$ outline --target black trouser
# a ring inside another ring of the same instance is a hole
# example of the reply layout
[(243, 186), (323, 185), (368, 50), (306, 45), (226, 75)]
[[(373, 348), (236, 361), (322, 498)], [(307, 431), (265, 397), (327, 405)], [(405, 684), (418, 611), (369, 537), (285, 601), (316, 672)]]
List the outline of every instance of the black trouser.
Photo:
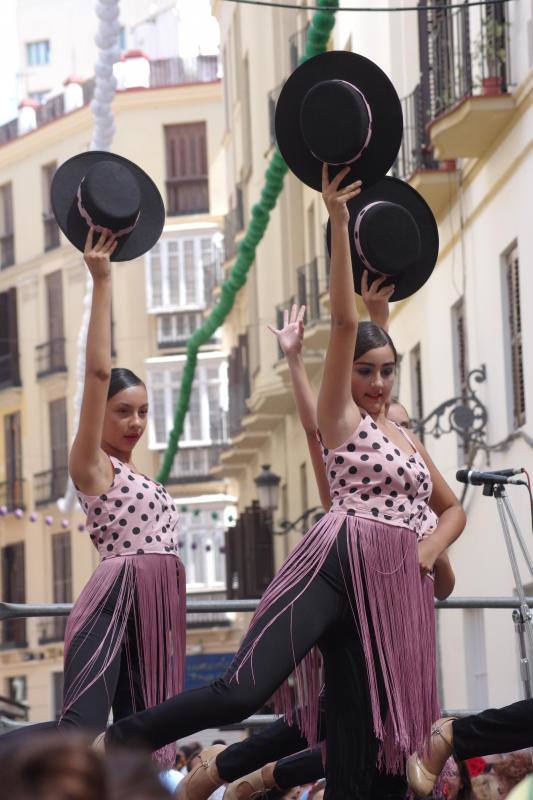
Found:
[[(296, 725), (288, 725), (284, 719), (279, 719), (274, 723), (263, 728), (257, 733), (244, 740), (229, 746), (224, 752), (224, 770), (230, 773), (242, 777), (246, 774), (261, 768), (265, 763), (276, 762), (274, 770), (274, 781), (279, 788), (286, 791), (294, 787), (316, 781), (324, 777), (325, 773), (321, 748), (306, 749), (307, 743)], [(371, 800), (404, 800), (408, 786), (404, 775), (389, 775), (376, 770), (372, 784)], [(324, 703), (321, 703), (318, 736), (319, 740), (325, 737)], [(222, 759), (220, 755), (216, 764)]]
[[(60, 720), (25, 726), (0, 737), (1, 746), (10, 745), (23, 738), (39, 731), (76, 728), (94, 732), (102, 731), (106, 727), (111, 709), (115, 720), (125, 717), (137, 710), (145, 709), (141, 685), (133, 608), (127, 623), (126, 636), (116, 656), (109, 664), (105, 671), (63, 714)], [(65, 658), (64, 681), (64, 696), (68, 698), (70, 687), (85, 667), (107, 632), (120, 589), (123, 572), (118, 577), (101, 610), (96, 618), (91, 620), (74, 637)], [(103, 653), (101, 659), (94, 666), (93, 675), (97, 673), (103, 664), (105, 656)]]
[[(308, 578), (278, 601), (246, 635), (234, 662), (226, 674), (205, 687), (185, 692), (159, 705), (120, 721), (109, 728), (107, 739), (108, 743), (139, 744), (155, 750), (168, 743), (207, 728), (214, 728), (240, 721), (260, 709), (292, 672), (294, 667), (316, 643), (320, 647), (324, 661), (327, 698), (326, 720), (327, 740), (327, 799), (369, 798), (374, 774), (378, 743), (374, 734), (371, 703), (364, 655), (346, 588), (351, 583), (345, 525), (343, 526), (321, 570), (292, 606), (292, 612), (283, 613), (268, 629), (265, 625), (302, 590)], [(217, 769), (224, 780), (231, 781), (243, 775), (244, 771), (222, 753), (217, 758)], [(236, 679), (235, 669), (260, 630), (264, 633), (255, 646), (252, 671), (249, 664), (245, 664)]]
[(513, 751), (533, 746), (533, 699), (526, 699), (498, 709), (488, 709), (478, 714), (467, 716), (453, 722), (453, 742), (455, 754), (458, 760), (463, 760), (473, 757)]

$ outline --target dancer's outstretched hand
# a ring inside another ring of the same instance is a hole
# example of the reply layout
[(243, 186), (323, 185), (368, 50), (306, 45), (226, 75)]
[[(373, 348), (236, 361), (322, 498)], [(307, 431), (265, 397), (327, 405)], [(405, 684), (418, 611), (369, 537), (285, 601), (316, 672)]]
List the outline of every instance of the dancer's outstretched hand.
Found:
[(346, 205), (346, 202), (358, 195), (361, 191), (362, 181), (358, 180), (340, 189), (339, 184), (345, 178), (351, 167), (344, 167), (330, 182), (329, 175), (328, 164), (324, 163), (322, 171), (322, 196), (330, 217), (331, 224), (347, 224), (349, 220), (349, 212)]
[(361, 283), (361, 294), (365, 305), (369, 313), (370, 319), (375, 323), (386, 330), (388, 329), (389, 313), (389, 308), (388, 303), (395, 289), (394, 285), (382, 286), (383, 282), (388, 278), (385, 275), (376, 277), (374, 275), (369, 287), (369, 274), (367, 270), (364, 270)]
[(269, 330), (277, 336), (279, 345), (285, 356), (295, 355), (300, 353), (303, 345), (304, 327), (303, 321), (306, 308), (305, 304), (299, 307), (293, 303), (289, 317), (289, 312), (286, 308), (283, 313), (283, 326), (279, 330), (271, 325), (267, 326)]
[(113, 237), (109, 231), (109, 234), (101, 233), (96, 243), (93, 243), (94, 235), (94, 230), (91, 226), (89, 230), (84, 249), (84, 259), (94, 280), (109, 278), (111, 274), (110, 258), (116, 248), (118, 240)]

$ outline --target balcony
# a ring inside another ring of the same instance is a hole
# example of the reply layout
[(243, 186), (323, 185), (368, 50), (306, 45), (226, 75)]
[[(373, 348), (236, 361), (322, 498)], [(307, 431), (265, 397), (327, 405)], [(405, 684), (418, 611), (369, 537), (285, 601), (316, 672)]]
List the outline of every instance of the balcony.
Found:
[(505, 126), (514, 110), (514, 99), (508, 92), (510, 81), (510, 48), (505, 1), (491, 5), (471, 8), (466, 4), (456, 10), (444, 9), (433, 13), (428, 32), (429, 55), (428, 78), (431, 98), (427, 118), (430, 136), (436, 158), (450, 160), (462, 157), (476, 158), (481, 156)]
[[(284, 310), (290, 310), (293, 303), (306, 306), (305, 323), (305, 346), (307, 350), (319, 350), (327, 347), (330, 334), (330, 316), (321, 299), (328, 290), (328, 279), (327, 274), (328, 260), (324, 257), (316, 257), (308, 263), (297, 268), (296, 273), (296, 294), (283, 303), (276, 306), (277, 328), (282, 327)], [(278, 345), (278, 359), (283, 359), (284, 355)]]
[(64, 495), (68, 479), (68, 468), (65, 466), (38, 473), (34, 475), (34, 502), (36, 506), (42, 506), (53, 502)]
[(433, 211), (437, 216), (449, 201), (455, 182), (455, 160), (441, 162), (435, 160), (427, 129), (427, 111), (423, 84), (418, 84), (412, 92), (401, 100), (404, 123), (404, 132), (400, 151), (392, 170), (393, 176), (409, 182), (424, 198)]
[(202, 324), (202, 314), (199, 310), (198, 312), (179, 312), (157, 315), (157, 345), (159, 349), (173, 349), (185, 347), (188, 339)]
[(36, 374), (37, 378), (41, 378), (51, 374), (67, 371), (65, 352), (65, 337), (53, 339), (36, 347)]
[[(157, 60), (150, 62), (150, 82), (149, 89), (200, 83), (208, 83), (219, 79), (219, 64), (217, 56), (207, 55), (185, 59), (177, 57)], [(36, 109), (37, 127), (41, 126), (60, 118), (71, 112), (65, 112), (64, 94), (60, 94), (51, 98)], [(18, 119), (16, 118), (0, 126), (0, 146), (19, 137)], [(83, 101), (85, 106), (93, 99), (95, 82), (93, 77), (82, 83)]]
[(6, 354), (0, 355), (0, 390), (12, 386), (20, 386), (21, 384), (20, 380), (18, 352), (11, 352)]
[(235, 257), (237, 248), (236, 236), (243, 230), (245, 225), (244, 218), (244, 205), (242, 188), (237, 185), (235, 193), (235, 207), (230, 210), (224, 219), (224, 259), (226, 263)]
[(174, 216), (205, 213), (209, 213), (209, 197), (208, 176), (186, 178), (182, 177), (176, 178), (167, 178), (166, 182), (167, 194), (167, 215)]
[(216, 302), (215, 292), (224, 280), (223, 267), (219, 258), (209, 264), (203, 266), (204, 286), (204, 297), (206, 307), (209, 307)]
[(183, 484), (192, 482), (209, 481), (213, 480), (211, 470), (218, 462), (223, 449), (221, 444), (202, 447), (180, 447), (174, 459), (167, 483), (175, 485)]
[(0, 270), (6, 269), (15, 263), (14, 250), (14, 233), (11, 233), (0, 236)]
[(0, 507), (5, 507), (9, 513), (17, 509), (24, 509), (24, 479), (20, 478), (13, 478), (0, 484)]
[(44, 238), (44, 250), (47, 252), (60, 246), (60, 231), (58, 226), (52, 213), (48, 214), (43, 214)]
[(204, 55), (186, 59), (179, 57), (150, 61), (150, 88), (211, 82), (219, 79), (219, 63), (217, 55)]

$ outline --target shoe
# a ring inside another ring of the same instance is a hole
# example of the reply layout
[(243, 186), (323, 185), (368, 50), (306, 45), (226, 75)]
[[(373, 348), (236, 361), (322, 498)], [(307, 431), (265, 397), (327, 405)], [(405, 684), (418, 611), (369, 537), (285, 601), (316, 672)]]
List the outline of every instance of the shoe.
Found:
[(202, 751), (199, 755), (201, 763), (187, 774), (185, 778), (179, 783), (174, 796), (180, 800), (207, 800), (211, 794), (225, 782), (219, 775), (216, 765), (216, 757), (227, 747), (223, 745), (216, 745)]
[(229, 784), (224, 795), (224, 800), (251, 800), (255, 798), (265, 797), (268, 790), (275, 787), (276, 785), (273, 779), (265, 779), (263, 771), (265, 766)]
[[(431, 794), (439, 775), (434, 775), (428, 768), (418, 753), (414, 753), (407, 761), (407, 766), (406, 770), (409, 789), (419, 798), (426, 798)], [(453, 750), (452, 738), (445, 735), (443, 731), (443, 726), (447, 723), (457, 719), (457, 717), (446, 717), (438, 720), (432, 727), (431, 734), (431, 738), (438, 736), (443, 740), (449, 750), (444, 757), (441, 770), (446, 762)]]

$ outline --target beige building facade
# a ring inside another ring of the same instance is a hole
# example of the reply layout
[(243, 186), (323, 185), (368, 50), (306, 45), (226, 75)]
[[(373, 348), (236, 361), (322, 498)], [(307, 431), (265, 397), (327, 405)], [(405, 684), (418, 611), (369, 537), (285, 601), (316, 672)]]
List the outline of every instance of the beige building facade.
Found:
[[(444, 2), (439, 12), (338, 13), (330, 47), (356, 51), (376, 61), (391, 77), (402, 100), (405, 138), (393, 174), (408, 181), (430, 202), (439, 226), (440, 256), (434, 275), (415, 296), (392, 307), (391, 333), (402, 357), (398, 381), (399, 396), (415, 420), (424, 420), (425, 444), (458, 496), (463, 491), (454, 474), (471, 455), (476, 468), (530, 467), (533, 463), (532, 409), (533, 284), (529, 265), (533, 248), (529, 194), (532, 171), (532, 11), (529, 4), (496, 3), (489, 8), (451, 9)], [(248, 279), (223, 332), (231, 356), (241, 361), (240, 385), (230, 397), (231, 447), (223, 453), (216, 471), (238, 481), (240, 515), (258, 497), (254, 480), (265, 463), (282, 479), (279, 503), (273, 524), (276, 532), (320, 503), (304, 439), (294, 408), (286, 366), (279, 355), (274, 337), (266, 328), (293, 299), (306, 304), (305, 360), (315, 392), (319, 387), (322, 363), (329, 333), (326, 256), (323, 231), (326, 219), (320, 196), (288, 175)], [(224, 65), (225, 137), (229, 214), (226, 223), (226, 270), (230, 267), (251, 207), (258, 199), (274, 143), (273, 113), (280, 86), (297, 63), (311, 12), (212, 3), (221, 27), (221, 57)], [(515, 633), (509, 610), (458, 609), (438, 612), (442, 701), (447, 708), (477, 708), (511, 702), (522, 695)], [(451, 552), (458, 596), (512, 596), (514, 584), (494, 500), (482, 496), (480, 488), (470, 487), (464, 497), (469, 525)], [(431, 413), (453, 397), (477, 415), (468, 430), (470, 454), (466, 454), (455, 417)], [(526, 537), (531, 529), (527, 491), (511, 488), (510, 497)], [(302, 535), (298, 529), (273, 538), (277, 565)], [(532, 594), (531, 577), (519, 557), (523, 586)], [(434, 425), (438, 418), (443, 433), (436, 437)], [(478, 368), (481, 382), (467, 375)]]
[[(53, 102), (32, 119), (24, 108), (26, 133), (22, 136), (14, 123), (0, 129), (0, 413), (0, 515), (1, 597), (3, 601), (32, 603), (74, 600), (97, 564), (97, 554), (83, 528), (83, 516), (78, 508), (61, 513), (56, 503), (66, 490), (68, 448), (73, 432), (78, 341), (87, 274), (82, 257), (59, 233), (49, 205), (49, 184), (56, 166), (88, 147), (93, 124), (87, 103), (69, 113)], [(200, 56), (187, 80), (175, 83), (176, 65), (170, 59), (164, 70), (146, 62), (151, 85), (119, 92), (113, 103), (117, 131), (112, 149), (141, 165), (154, 178), (166, 203), (167, 219), (161, 240), (146, 257), (113, 266), (113, 364), (130, 368), (146, 381), (152, 411), (149, 428), (136, 453), (136, 464), (150, 475), (157, 475), (171, 425), (188, 334), (200, 324), (220, 281), (222, 227), (227, 201), (224, 154), (222, 89), (216, 63), (207, 69)], [(207, 599), (225, 597), (224, 529), (234, 523), (234, 497), (228, 481), (209, 472), (227, 438), (227, 360), (219, 337), (202, 347), (190, 411), (168, 488), (181, 510), (180, 552), (187, 567), (189, 596)], [(35, 618), (0, 623), (0, 695), (26, 705), (30, 722), (54, 718), (61, 705), (64, 620)], [(240, 636), (232, 617), (221, 613), (190, 616), (188, 638), (191, 680), (201, 682), (227, 662)], [(138, 55), (131, 60), (138, 68)]]

